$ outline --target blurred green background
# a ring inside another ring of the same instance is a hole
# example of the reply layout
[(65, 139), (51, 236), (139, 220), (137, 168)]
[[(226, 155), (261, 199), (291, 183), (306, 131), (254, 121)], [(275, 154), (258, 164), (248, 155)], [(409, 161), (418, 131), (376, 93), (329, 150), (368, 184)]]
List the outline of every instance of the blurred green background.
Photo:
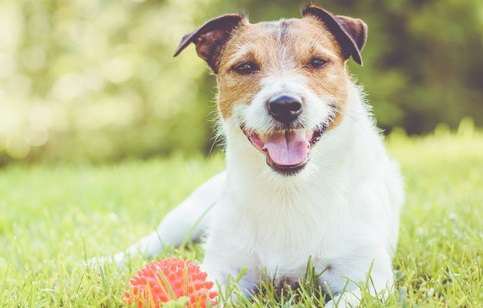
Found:
[[(178, 152), (191, 154), (208, 153), (213, 145), (212, 131), (215, 114), (214, 96), (216, 88), (205, 64), (195, 56), (194, 48), (190, 48), (175, 60), (172, 55), (182, 35), (214, 16), (230, 12), (247, 13), (252, 22), (287, 17), (298, 17), (304, 1), (145, 0), (1, 0), (0, 5), (0, 166), (16, 161), (109, 162), (132, 158), (146, 158)], [(351, 64), (351, 71), (365, 87), (379, 124), (387, 132), (398, 126), (410, 134), (424, 134), (441, 125), (453, 128), (465, 117), (473, 118), (477, 126), (483, 125), (483, 2), (479, 0), (339, 0), (313, 2), (335, 12), (364, 19), (369, 24), (369, 39), (363, 54), (365, 66), (361, 67)]]

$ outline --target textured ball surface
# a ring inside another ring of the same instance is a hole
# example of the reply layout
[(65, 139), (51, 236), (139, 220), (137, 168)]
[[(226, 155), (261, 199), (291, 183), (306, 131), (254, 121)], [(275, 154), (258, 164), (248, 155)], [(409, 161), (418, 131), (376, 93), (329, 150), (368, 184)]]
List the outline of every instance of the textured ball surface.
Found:
[(216, 301), (217, 291), (211, 291), (214, 283), (206, 280), (207, 274), (201, 271), (198, 265), (192, 263), (187, 261), (173, 258), (159, 260), (149, 264), (138, 272), (130, 281), (130, 285), (129, 289), (125, 294), (124, 302), (131, 305), (136, 304), (139, 308), (144, 307), (160, 307), (160, 304), (167, 303), (185, 298), (187, 302), (187, 307), (206, 307), (209, 305), (216, 305)]

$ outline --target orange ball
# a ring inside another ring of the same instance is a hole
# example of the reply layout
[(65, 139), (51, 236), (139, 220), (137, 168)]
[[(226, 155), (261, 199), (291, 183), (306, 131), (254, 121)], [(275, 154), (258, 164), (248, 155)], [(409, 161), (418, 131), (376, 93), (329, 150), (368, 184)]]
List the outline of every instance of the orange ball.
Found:
[(125, 294), (124, 302), (131, 305), (136, 304), (138, 308), (148, 308), (160, 307), (160, 304), (185, 299), (187, 303), (187, 307), (193, 308), (198, 307), (203, 308), (216, 305), (216, 300), (217, 292), (212, 290), (214, 283), (206, 280), (207, 274), (201, 271), (198, 265), (192, 263), (184, 260), (172, 258), (167, 258), (156, 261), (147, 265), (136, 274), (130, 281), (129, 289)]

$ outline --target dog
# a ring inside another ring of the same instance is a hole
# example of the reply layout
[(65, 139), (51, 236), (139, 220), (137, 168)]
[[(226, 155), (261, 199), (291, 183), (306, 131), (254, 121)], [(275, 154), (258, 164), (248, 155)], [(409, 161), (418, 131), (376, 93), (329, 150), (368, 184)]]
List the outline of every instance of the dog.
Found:
[(140, 254), (149, 257), (158, 255), (165, 245), (179, 245), (188, 234), (192, 240), (206, 236), (204, 261), (201, 268), (223, 287), (229, 276), (236, 277), (243, 268), (247, 271), (238, 283), (241, 291), (249, 295), (254, 291), (263, 275), (273, 277), (276, 281), (300, 279), (304, 275), (309, 257), (324, 284), (335, 295), (326, 306), (357, 306), (361, 296), (360, 284), (370, 278), (371, 294), (387, 294), (393, 286), (392, 256), (397, 245), (400, 209), (404, 199), (402, 178), (397, 163), (389, 158), (364, 98), (364, 93), (348, 73), (347, 63), (350, 58), (362, 65), (361, 52), (367, 39), (367, 26), (362, 20), (333, 14), (317, 6), (307, 6), (301, 18), (251, 24), (246, 17), (238, 14), (230, 14), (211, 19), (195, 31), (183, 37), (175, 56), (191, 44), (195, 45), (198, 56), (206, 62), (216, 76), (218, 87), (217, 106), (219, 117), (219, 130), (226, 141), (226, 170), (206, 182), (164, 218), (157, 230), (114, 258), (121, 265), (129, 255)]

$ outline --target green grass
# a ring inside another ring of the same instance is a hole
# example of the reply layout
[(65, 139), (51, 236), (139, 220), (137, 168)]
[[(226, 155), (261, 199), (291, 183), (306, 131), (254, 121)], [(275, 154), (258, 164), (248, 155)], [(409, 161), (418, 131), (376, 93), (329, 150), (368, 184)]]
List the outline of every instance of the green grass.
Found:
[[(113, 253), (124, 248), (155, 228), (165, 213), (185, 197), (194, 188), (223, 167), (223, 158), (216, 156), (210, 159), (175, 157), (167, 160), (135, 161), (109, 166), (11, 166), (0, 171), (0, 307), (107, 307), (120, 306), (129, 277), (148, 260), (136, 259), (123, 271), (110, 266), (99, 269), (86, 269), (81, 264), (86, 258)], [(482, 236), (483, 186), (483, 133), (463, 128), (456, 134), (441, 132), (435, 135), (417, 139), (410, 139), (399, 133), (394, 133), (388, 141), (390, 152), (400, 161), (406, 181), (407, 201), (402, 214), (399, 248), (394, 263), (397, 280), (397, 289), (385, 304), (368, 296), (363, 297), (362, 306), (375, 307), (477, 307), (483, 304), (481, 258), (483, 250)], [(240, 300), (238, 305), (311, 307), (321, 302), (312, 283), (306, 283), (298, 293), (291, 292), (280, 298), (268, 283), (254, 301)], [(202, 256), (201, 248), (192, 246), (182, 250), (167, 249), (162, 256), (177, 256), (198, 261)]]

